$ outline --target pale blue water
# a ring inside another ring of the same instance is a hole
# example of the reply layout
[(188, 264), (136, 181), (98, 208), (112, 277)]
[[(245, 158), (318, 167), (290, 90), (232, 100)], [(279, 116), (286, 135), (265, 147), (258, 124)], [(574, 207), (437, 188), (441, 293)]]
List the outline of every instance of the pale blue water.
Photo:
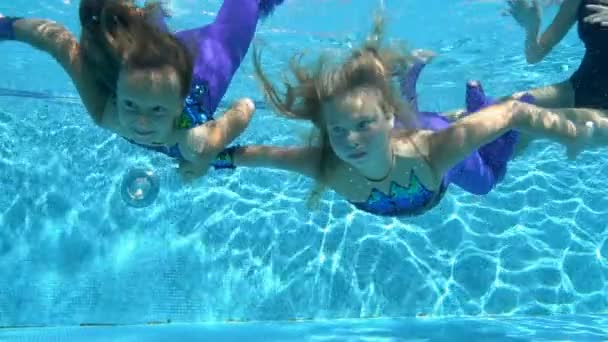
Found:
[[(574, 162), (567, 161), (562, 148), (547, 142), (536, 143), (524, 157), (512, 163), (505, 181), (487, 196), (472, 196), (452, 187), (439, 207), (415, 219), (380, 218), (359, 212), (333, 193), (327, 193), (319, 210), (308, 212), (304, 202), (312, 183), (307, 179), (280, 171), (240, 169), (235, 172), (216, 172), (188, 187), (182, 186), (169, 159), (135, 148), (118, 137), (93, 126), (66, 75), (50, 57), (17, 43), (1, 43), (0, 76), (0, 326), (53, 326), (57, 329), (0, 329), (0, 340), (115, 340), (135, 340), (188, 338), (226, 339), (266, 334), (265, 339), (354, 340), (408, 339), (417, 340), (608, 340), (606, 328), (608, 259), (605, 151), (587, 152)], [(566, 79), (576, 68), (583, 52), (574, 30), (543, 63), (527, 67), (522, 52), (522, 33), (511, 19), (500, 17), (501, 3), (454, 0), (395, 0), (384, 2), (390, 13), (389, 36), (407, 40), (412, 47), (432, 49), (440, 54), (424, 72), (419, 87), (423, 110), (447, 110), (462, 106), (466, 79), (479, 79), (492, 96)], [(267, 42), (265, 66), (277, 75), (291, 54), (302, 49), (333, 49), (358, 42), (368, 31), (377, 1), (290, 0), (259, 28), (258, 36)], [(261, 106), (241, 142), (273, 144), (304, 143), (309, 127), (277, 118), (264, 107), (247, 58), (225, 99), (226, 103), (244, 95), (256, 99)], [(120, 179), (129, 166), (152, 164), (161, 177), (161, 194), (154, 205), (143, 210), (126, 207), (119, 196)], [(77, 2), (19, 0), (0, 3), (1, 14), (53, 18), (77, 32)], [(221, 1), (172, 1), (174, 29), (184, 28), (210, 21)], [(169, 320), (180, 323), (161, 327), (77, 328), (80, 323), (136, 324)], [(223, 325), (226, 320), (263, 321), (259, 323)], [(295, 318), (314, 321), (306, 323), (283, 323)], [(50, 94), (64, 98), (31, 98)], [(355, 320), (370, 317), (384, 317), (379, 320)], [(420, 314), (433, 319), (415, 319)]]

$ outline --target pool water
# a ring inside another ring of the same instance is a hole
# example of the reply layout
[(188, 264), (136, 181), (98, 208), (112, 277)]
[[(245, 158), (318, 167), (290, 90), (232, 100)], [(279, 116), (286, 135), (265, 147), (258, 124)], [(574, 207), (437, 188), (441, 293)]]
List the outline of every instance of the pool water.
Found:
[[(49, 56), (17, 43), (3, 42), (0, 58), (0, 290), (0, 327), (47, 326), (58, 328), (0, 329), (0, 339), (83, 336), (106, 339), (116, 333), (128, 336), (201, 333), (252, 334), (258, 330), (285, 341), (301, 332), (314, 339), (319, 330), (327, 329), (327, 339), (355, 325), (367, 333), (394, 338), (412, 331), (411, 339), (469, 336), (540, 340), (528, 334), (536, 329), (552, 340), (606, 340), (603, 317), (607, 309), (608, 246), (605, 219), (608, 209), (605, 151), (584, 152), (576, 161), (567, 161), (563, 147), (544, 141), (535, 142), (526, 154), (511, 163), (506, 179), (488, 196), (473, 196), (452, 186), (443, 202), (425, 216), (403, 219), (377, 217), (358, 211), (332, 192), (326, 193), (318, 209), (311, 212), (304, 203), (313, 184), (306, 178), (280, 171), (253, 169), (214, 172), (190, 185), (181, 184), (171, 160), (130, 145), (122, 139), (94, 126), (77, 97), (71, 81)], [(466, 80), (479, 79), (488, 93), (497, 96), (566, 79), (576, 69), (583, 51), (574, 31), (539, 65), (527, 66), (523, 56), (523, 33), (510, 18), (501, 17), (503, 2), (426, 0), (362, 1), (334, 0), (289, 0), (259, 27), (258, 38), (265, 42), (265, 67), (277, 78), (290, 55), (303, 49), (339, 49), (358, 43), (371, 27), (371, 13), (382, 4), (389, 13), (388, 37), (406, 40), (412, 48), (428, 48), (439, 54), (421, 75), (419, 104), (424, 110), (448, 110), (463, 106)], [(240, 142), (284, 145), (305, 143), (310, 126), (277, 118), (263, 103), (248, 55), (224, 100), (224, 106), (243, 95), (255, 99), (259, 109)], [(152, 167), (161, 181), (160, 197), (146, 209), (131, 208), (122, 201), (119, 184), (126, 170), (136, 166)], [(32, 1), (0, 2), (0, 14), (56, 19), (78, 33), (77, 0)], [(173, 0), (171, 28), (180, 29), (210, 22), (222, 1)], [(77, 328), (82, 323), (127, 324), (121, 327)], [(161, 326), (130, 326), (144, 322), (170, 320), (177, 323)], [(227, 319), (263, 322), (222, 325)], [(263, 323), (304, 319), (305, 323)], [(556, 10), (551, 8), (544, 17), (547, 23)], [(517, 326), (527, 333), (513, 332)]]

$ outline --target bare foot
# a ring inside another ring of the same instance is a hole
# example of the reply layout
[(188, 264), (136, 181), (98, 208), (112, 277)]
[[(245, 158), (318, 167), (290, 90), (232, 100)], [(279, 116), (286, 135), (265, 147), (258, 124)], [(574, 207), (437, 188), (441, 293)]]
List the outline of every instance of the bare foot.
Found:
[(427, 64), (433, 59), (436, 57), (436, 53), (432, 51), (423, 49), (417, 49), (412, 51), (412, 57), (413, 55), (415, 61), (419, 63)]

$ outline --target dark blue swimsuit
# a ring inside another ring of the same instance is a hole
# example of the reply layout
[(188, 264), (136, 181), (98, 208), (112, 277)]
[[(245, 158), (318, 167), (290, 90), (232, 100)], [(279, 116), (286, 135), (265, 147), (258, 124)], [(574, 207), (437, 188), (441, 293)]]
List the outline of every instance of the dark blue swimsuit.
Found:
[(578, 69), (572, 76), (570, 80), (574, 90), (575, 96), (575, 107), (581, 107), (601, 109), (608, 109), (608, 27), (603, 27), (598, 23), (593, 24), (584, 22), (583, 19), (587, 16), (594, 13), (586, 8), (586, 5), (593, 4), (608, 7), (607, 2), (600, 0), (582, 0), (578, 12), (578, 34), (585, 46), (585, 54), (581, 63)]

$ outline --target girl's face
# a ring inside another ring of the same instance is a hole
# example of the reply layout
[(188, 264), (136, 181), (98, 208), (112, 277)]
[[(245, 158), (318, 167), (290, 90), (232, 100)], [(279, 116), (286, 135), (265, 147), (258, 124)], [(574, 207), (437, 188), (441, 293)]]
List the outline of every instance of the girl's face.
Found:
[(175, 122), (182, 112), (183, 106), (183, 99), (180, 94), (180, 83), (176, 71), (170, 67), (166, 67), (159, 69), (133, 70), (124, 70), (120, 73), (117, 85), (117, 102), (118, 118), (121, 125), (127, 133), (129, 138), (143, 144), (163, 144), (167, 143), (175, 128)]
[(366, 166), (384, 160), (390, 145), (390, 139), (392, 127), (392, 114), (383, 112), (381, 104), (383, 100), (380, 90), (364, 88), (337, 97), (325, 104), (323, 110), (324, 119), (332, 148), (336, 155), (343, 161), (356, 167)]

